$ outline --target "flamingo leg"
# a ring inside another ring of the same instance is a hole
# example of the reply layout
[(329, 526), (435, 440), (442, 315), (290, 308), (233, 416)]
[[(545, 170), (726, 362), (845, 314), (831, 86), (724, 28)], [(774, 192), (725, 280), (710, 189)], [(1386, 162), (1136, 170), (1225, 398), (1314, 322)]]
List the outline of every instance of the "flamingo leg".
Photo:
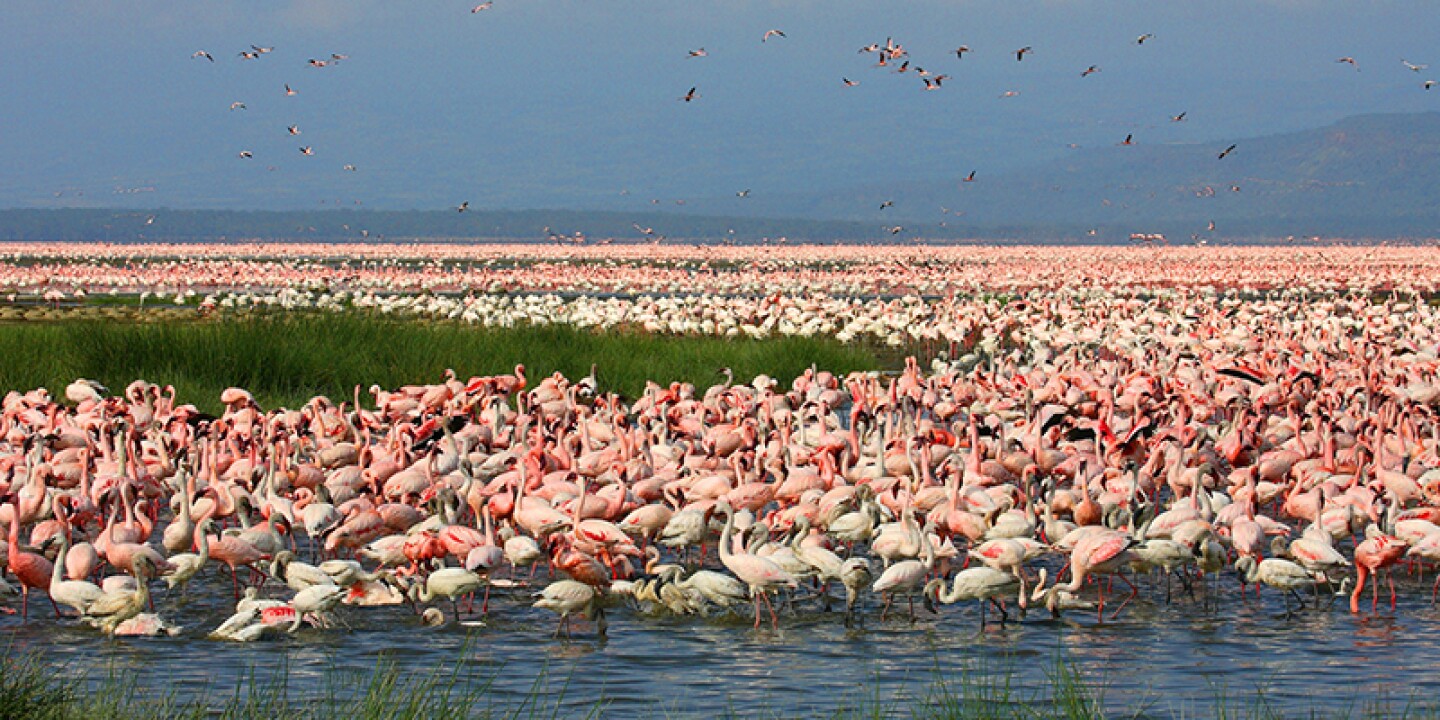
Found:
[(1129, 594), (1111, 616), (1112, 621), (1116, 619), (1120, 613), (1128, 604), (1132, 600), (1138, 595), (1138, 589), (1123, 575), (1117, 573), (1117, 577), (1132, 589)]
[(1396, 593), (1393, 578), (1393, 573), (1387, 571), (1387, 582), (1390, 592), (1390, 598), (1391, 610), (1394, 611), (1396, 607)]
[(1366, 566), (1357, 564), (1357, 581), (1355, 589), (1352, 592), (1350, 598), (1350, 607), (1352, 614), (1359, 614), (1359, 598), (1363, 591), (1368, 572)]
[(1297, 602), (1299, 608), (1303, 610), (1306, 606), (1303, 599), (1292, 587), (1289, 591), (1289, 594), (1294, 597)]
[(1097, 584), (1097, 588), (1099, 592), (1098, 615), (1098, 621), (1102, 623), (1104, 622), (1105, 590), (1104, 584)]
[(773, 605), (768, 597), (762, 592), (761, 598), (762, 597), (769, 612), (772, 622), (772, 630), (778, 630), (778, 620)]
[(1372, 612), (1378, 612), (1378, 576), (1379, 574), (1378, 569), (1371, 575), (1372, 585)]

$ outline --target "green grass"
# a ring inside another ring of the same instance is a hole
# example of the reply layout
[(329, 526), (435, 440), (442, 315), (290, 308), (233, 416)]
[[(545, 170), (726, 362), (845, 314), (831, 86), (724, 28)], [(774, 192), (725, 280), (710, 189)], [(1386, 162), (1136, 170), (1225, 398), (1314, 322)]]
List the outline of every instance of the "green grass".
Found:
[(720, 381), (717, 370), (728, 365), (741, 383), (763, 372), (786, 382), (813, 364), (835, 372), (881, 368), (883, 362), (872, 349), (821, 338), (732, 339), (666, 336), (626, 331), (600, 333), (560, 326), (482, 328), (457, 322), (391, 318), (360, 312), (324, 314), (282, 313), (230, 316), (209, 320), (154, 322), (70, 320), (0, 324), (0, 392), (47, 387), (56, 398), (78, 376), (99, 380), (116, 392), (135, 379), (176, 386), (179, 402), (191, 402), (207, 412), (219, 409), (218, 394), (230, 385), (249, 389), (263, 407), (299, 406), (318, 393), (338, 402), (352, 396), (355, 385), (393, 388), (401, 385), (438, 382), (449, 367), (461, 378), (511, 372), (516, 364), (525, 364), (533, 387), (539, 378), (559, 370), (573, 381), (587, 375), (593, 362), (602, 389), (634, 398), (642, 394), (646, 380), (691, 382), (702, 388)]

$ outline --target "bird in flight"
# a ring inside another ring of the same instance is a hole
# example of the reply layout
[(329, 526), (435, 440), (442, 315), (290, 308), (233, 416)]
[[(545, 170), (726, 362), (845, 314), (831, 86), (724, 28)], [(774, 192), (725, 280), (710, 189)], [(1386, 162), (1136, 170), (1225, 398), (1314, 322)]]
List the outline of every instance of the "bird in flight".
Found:
[(1414, 72), (1419, 72), (1427, 68), (1428, 64), (1413, 64), (1402, 58), (1402, 64), (1407, 68)]
[(1154, 38), (1154, 36), (1151, 32), (1139, 35), (1136, 40), (1136, 44), (1143, 45), (1146, 41)]
[(246, 150), (241, 150), (238, 155), (240, 158), (245, 159), (253, 158), (253, 152)]
[(847, 78), (842, 77), (842, 81), (846, 87), (853, 87), (858, 85), (860, 83), (857, 81), (853, 81)]
[(318, 60), (312, 58), (308, 60), (307, 64), (313, 67), (320, 68), (326, 67), (330, 63), (323, 60)]
[(251, 60), (259, 58), (259, 53), (250, 51), (243, 51), (238, 54), (244, 60)]
[(252, 44), (250, 47), (254, 54), (258, 56), (272, 52), (274, 50), (273, 46), (268, 47), (264, 47), (256, 46)]
[(332, 61), (336, 63), (344, 60), (348, 60), (349, 56), (345, 54), (332, 53), (330, 56)]
[(680, 100), (688, 103), (695, 99), (699, 97), (696, 87), (692, 87), (685, 95), (679, 98)]
[(751, 190), (747, 188), (737, 192), (735, 196), (742, 198), (749, 198)]
[(212, 55), (208, 52), (204, 50), (199, 50), (192, 54), (191, 58), (193, 59), (202, 57), (208, 60), (213, 63), (214, 59)]
[(464, 201), (457, 207), (457, 212), (462, 213), (469, 209), (469, 201)]
[(1428, 80), (1423, 83), (1424, 90), (1428, 90), (1437, 84), (1437, 81), (1433, 80)]
[(964, 53), (972, 51), (967, 45), (960, 45), (955, 51), (957, 58), (963, 58)]
[(493, 6), (493, 2), (488, 1), (479, 4), (475, 6), (471, 10), (472, 14), (491, 9)]
[(882, 202), (879, 208), (882, 210), (888, 207), (892, 207), (894, 204), (894, 202), (890, 200), (887, 200)]
[(286, 96), (289, 97), (297, 95), (298, 93), (286, 83), (284, 86)]
[(1096, 65), (1091, 65), (1085, 70), (1081, 72), (1081, 77), (1086, 77), (1092, 74), (1099, 72), (1100, 68)]
[(311, 146), (302, 146), (299, 150), (302, 155), (313, 155), (313, 151)]
[(241, 110), (246, 109), (246, 105), (242, 102), (237, 101), (231, 103), (229, 107), (230, 110), (234, 110), (241, 109)]
[(701, 47), (695, 50), (688, 51), (688, 58), (706, 57), (708, 54), (704, 47)]
[(1118, 144), (1124, 146), (1129, 146), (1134, 144), (1133, 139), (1133, 134), (1127, 134), (1126, 138)]
[(301, 132), (297, 125), (290, 125), (287, 129), (290, 135), (295, 136), (301, 134)]
[(1033, 53), (1033, 50), (1031, 46), (1025, 46), (1016, 51), (1016, 57), (1017, 61), (1023, 61), (1023, 57), (1027, 54)]
[(783, 38), (787, 37), (785, 33), (777, 29), (771, 29), (766, 31), (762, 37), (762, 42), (766, 42), (771, 36), (777, 36)]
[(925, 85), (925, 90), (935, 90), (940, 89), (943, 81), (944, 80), (949, 78), (949, 76), (943, 74), (935, 76), (932, 78), (923, 78)]
[(898, 234), (904, 230), (903, 226), (900, 226), (888, 226), (884, 228), (892, 235)]
[(963, 182), (974, 182), (976, 177), (976, 171), (972, 170), (964, 179), (963, 177)]
[(860, 54), (872, 52), (876, 52), (880, 49), (880, 45), (877, 43), (871, 43), (871, 44), (861, 48), (858, 52)]
[(999, 96), (1001, 99), (1015, 97), (1019, 95), (1019, 91), (1012, 91), (1005, 91), (1003, 94)]
[(1218, 156), (1219, 159), (1222, 159), (1231, 153), (1237, 147), (1234, 143), (1221, 152)]
[(1345, 63), (1349, 64), (1353, 67), (1358, 71), (1358, 64), (1354, 58), (1350, 56), (1346, 56), (1336, 59), (1335, 63)]
[(357, 169), (354, 164), (346, 164), (343, 166), (343, 170), (351, 172), (355, 172)]
[(1210, 220), (1208, 224), (1207, 230), (1212, 232), (1216, 230), (1216, 225), (1214, 221)]
[(1170, 118), (1172, 122), (1183, 122), (1185, 119), (1188, 111), (1182, 111), (1182, 112)]

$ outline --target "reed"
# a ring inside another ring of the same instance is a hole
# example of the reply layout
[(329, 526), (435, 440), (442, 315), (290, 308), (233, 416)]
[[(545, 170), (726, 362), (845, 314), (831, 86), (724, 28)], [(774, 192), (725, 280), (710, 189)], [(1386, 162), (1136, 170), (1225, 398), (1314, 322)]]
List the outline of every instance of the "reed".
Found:
[(57, 398), (77, 376), (99, 380), (116, 392), (135, 379), (176, 386), (178, 399), (210, 412), (219, 410), (219, 392), (234, 385), (251, 391), (263, 407), (297, 407), (319, 393), (338, 401), (351, 397), (356, 385), (387, 387), (438, 382), (448, 367), (462, 377), (508, 373), (518, 364), (525, 364), (532, 381), (559, 370), (573, 381), (587, 375), (595, 364), (600, 387), (633, 399), (642, 395), (646, 382), (690, 382), (702, 389), (721, 381), (718, 368), (731, 367), (739, 383), (762, 373), (787, 381), (813, 365), (835, 372), (877, 369), (883, 364), (874, 351), (824, 338), (791, 337), (759, 340), (655, 335), (637, 331), (595, 332), (563, 326), (479, 327), (452, 321), (406, 320), (356, 311), (339, 313), (254, 313), (207, 320), (144, 322), (78, 320), (0, 324), (0, 392), (45, 387)]

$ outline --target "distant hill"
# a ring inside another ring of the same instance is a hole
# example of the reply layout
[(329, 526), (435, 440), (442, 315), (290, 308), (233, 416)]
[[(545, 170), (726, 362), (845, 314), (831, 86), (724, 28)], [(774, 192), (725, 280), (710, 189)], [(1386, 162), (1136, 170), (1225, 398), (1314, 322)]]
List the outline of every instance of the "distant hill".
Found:
[[(990, 175), (979, 167), (972, 183), (959, 174), (950, 179), (870, 185), (843, 191), (691, 200), (685, 207), (633, 212), (569, 210), (372, 211), (368, 210), (273, 211), (163, 210), (0, 210), (0, 240), (176, 240), (257, 239), (334, 240), (405, 238), (548, 240), (548, 233), (639, 241), (648, 238), (635, 225), (676, 240), (731, 240), (747, 242), (784, 237), (797, 241), (906, 241), (914, 238), (1124, 242), (1131, 232), (1164, 233), (1172, 239), (1275, 239), (1292, 235), (1359, 238), (1440, 237), (1440, 112), (1356, 116), (1321, 129), (1207, 144), (1150, 144), (1142, 131), (1131, 144), (1075, 149), (1069, 157), (1020, 171)], [(1231, 144), (1237, 146), (1225, 158), (1216, 157)]]
[[(979, 167), (974, 182), (964, 182), (961, 174), (947, 180), (874, 185), (842, 192), (755, 197), (746, 210), (756, 214), (880, 221), (892, 214), (919, 220), (922, 227), (962, 227), (979, 237), (1084, 235), (1091, 229), (1100, 229), (1099, 235), (1134, 232), (1206, 233), (1212, 220), (1219, 236), (1262, 236), (1311, 235), (1362, 237), (1440, 234), (1440, 113), (1360, 115), (1321, 129), (1208, 144), (1150, 144), (1138, 132), (1133, 145), (1075, 149), (1070, 157), (1015, 172), (991, 175)], [(1223, 159), (1217, 156), (1232, 143), (1237, 147)], [(895, 202), (882, 211), (881, 203)]]

